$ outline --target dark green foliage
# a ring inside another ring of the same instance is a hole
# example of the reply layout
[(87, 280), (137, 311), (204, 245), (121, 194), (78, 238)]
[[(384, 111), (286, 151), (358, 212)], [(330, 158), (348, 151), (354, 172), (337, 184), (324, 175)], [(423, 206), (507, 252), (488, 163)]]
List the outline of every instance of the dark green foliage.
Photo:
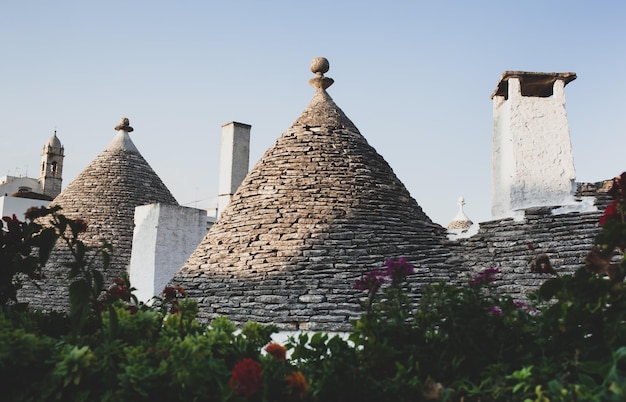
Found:
[(27, 213), (27, 221), (21, 221), (14, 215), (10, 217), (3, 217), (0, 221), (0, 307), (5, 311), (10, 304), (14, 306), (18, 303), (17, 292), (21, 287), (24, 278), (35, 279), (41, 277), (41, 266), (46, 262), (55, 243), (57, 236), (55, 228), (42, 226), (37, 220), (57, 211), (44, 208), (32, 208)]

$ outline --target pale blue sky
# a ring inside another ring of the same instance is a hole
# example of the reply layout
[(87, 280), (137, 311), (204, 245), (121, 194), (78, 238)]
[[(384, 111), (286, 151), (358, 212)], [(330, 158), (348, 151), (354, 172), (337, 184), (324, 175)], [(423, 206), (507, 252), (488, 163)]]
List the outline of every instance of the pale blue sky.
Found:
[(331, 69), (326, 75), (336, 80), (329, 93), (401, 179), (427, 214), (443, 226), (457, 214), (456, 198), (465, 196), (467, 215), (475, 221), (490, 220), (492, 93), (503, 70), (576, 72), (579, 78), (566, 87), (567, 106), (578, 181), (600, 181), (625, 171), (626, 81), (626, 3), (615, 1), (315, 1), (61, 1), (3, 1), (0, 7), (0, 96), (1, 146), (0, 173), (37, 175), (41, 148), (55, 129), (65, 148), (64, 185), (68, 184), (114, 138), (114, 127), (124, 115), (131, 119), (133, 141), (181, 204), (205, 208), (216, 206), (220, 126), (232, 120), (252, 125), (251, 166), (302, 113), (311, 98), (309, 62), (318, 55), (329, 58)]

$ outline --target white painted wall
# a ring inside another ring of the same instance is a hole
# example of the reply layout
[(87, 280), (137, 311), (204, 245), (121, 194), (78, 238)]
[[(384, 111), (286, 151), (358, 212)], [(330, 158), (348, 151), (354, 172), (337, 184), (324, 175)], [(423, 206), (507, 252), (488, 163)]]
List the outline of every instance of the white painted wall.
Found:
[(160, 295), (163, 289), (171, 279), (175, 273), (179, 270), (207, 233), (207, 214), (205, 210), (179, 206), (160, 204), (152, 204), (136, 207), (135, 212), (135, 225), (129, 273), (131, 285), (137, 289), (135, 293), (139, 300), (146, 302), (156, 295)]
[(50, 203), (50, 201), (24, 198), (16, 197), (12, 197), (2, 196), (0, 199), (0, 218), (7, 216), (11, 217), (14, 213), (21, 222), (25, 220), (24, 214), (29, 208), (33, 207), (48, 206)]
[(501, 96), (494, 96), (494, 130), (492, 158), (492, 215), (494, 219), (515, 216), (522, 210), (530, 207), (567, 205), (573, 203), (575, 169), (565, 106), (564, 81), (557, 78), (553, 87), (553, 96), (549, 97), (521, 96), (520, 79), (511, 76), (508, 80), (508, 100)]

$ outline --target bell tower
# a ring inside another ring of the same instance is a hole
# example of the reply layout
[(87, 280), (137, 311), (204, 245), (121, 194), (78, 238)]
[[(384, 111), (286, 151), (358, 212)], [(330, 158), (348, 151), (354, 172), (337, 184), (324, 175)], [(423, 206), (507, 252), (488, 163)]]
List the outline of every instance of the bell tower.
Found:
[(39, 180), (41, 193), (54, 198), (61, 192), (64, 152), (64, 148), (57, 136), (55, 131), (53, 135), (44, 146), (42, 152), (41, 170)]

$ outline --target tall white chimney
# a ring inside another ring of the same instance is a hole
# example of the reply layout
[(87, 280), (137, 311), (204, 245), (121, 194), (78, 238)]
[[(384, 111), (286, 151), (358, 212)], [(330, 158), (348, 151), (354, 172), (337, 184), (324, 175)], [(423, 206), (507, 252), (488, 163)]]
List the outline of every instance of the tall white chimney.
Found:
[(564, 86), (576, 78), (576, 73), (547, 73), (507, 71), (502, 74), (496, 90), (492, 93), (494, 121), (492, 159), (492, 215), (494, 219), (519, 216), (523, 210), (532, 207), (571, 205), (573, 201), (575, 173), (573, 155), (565, 106)]
[(218, 217), (228, 204), (247, 174), (249, 167), (249, 154), (250, 134), (251, 126), (246, 124), (233, 122), (222, 125), (219, 178), (218, 197), (218, 208), (217, 215)]

